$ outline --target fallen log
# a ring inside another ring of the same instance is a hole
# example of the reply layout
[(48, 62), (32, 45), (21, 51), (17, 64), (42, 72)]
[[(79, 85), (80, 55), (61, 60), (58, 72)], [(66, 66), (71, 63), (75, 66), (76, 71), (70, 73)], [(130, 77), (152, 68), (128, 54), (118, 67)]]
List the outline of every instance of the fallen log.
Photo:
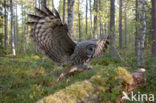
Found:
[(113, 67), (108, 67), (110, 68), (103, 69), (96, 74), (96, 75), (92, 77), (88, 80), (77, 82), (57, 92), (52, 95), (45, 97), (38, 101), (36, 102), (39, 103), (124, 103), (123, 92), (123, 91), (127, 94), (128, 94), (136, 88), (140, 86), (144, 83), (145, 83), (146, 79), (144, 75), (145, 71), (145, 69), (141, 68), (131, 73), (130, 73), (125, 69), (121, 67), (118, 67), (114, 69)]

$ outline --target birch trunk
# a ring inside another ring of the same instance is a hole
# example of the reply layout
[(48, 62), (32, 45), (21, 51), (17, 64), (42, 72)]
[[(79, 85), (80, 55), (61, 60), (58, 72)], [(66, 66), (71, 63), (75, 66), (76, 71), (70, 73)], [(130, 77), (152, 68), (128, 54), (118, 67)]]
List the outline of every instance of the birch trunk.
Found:
[(54, 6), (54, 0), (52, 0), (52, 8), (56, 8)]
[(92, 36), (92, 7), (91, 6), (92, 0), (89, 0), (90, 10), (90, 21), (91, 25), (90, 26), (91, 29), (90, 32), (91, 30), (90, 35), (90, 39)]
[(146, 8), (146, 0), (139, 0), (139, 2), (137, 3), (139, 3), (138, 7), (139, 11), (138, 10), (139, 16), (140, 25), (139, 28), (138, 42), (137, 49), (137, 60), (138, 66), (143, 67), (144, 65), (144, 44), (145, 40), (146, 28), (146, 16), (145, 12)]
[(94, 13), (95, 11), (94, 18), (94, 23), (93, 32), (93, 36), (95, 39), (98, 38), (97, 29), (97, 10), (98, 4), (97, 0), (94, 0)]
[(41, 3), (42, 5), (41, 4), (41, 9), (44, 10), (44, 7), (43, 6), (46, 6), (47, 1), (46, 0), (42, 0)]
[(66, 0), (63, 0), (63, 18), (62, 16), (63, 20), (63, 23), (65, 23), (65, 12)]
[(135, 36), (135, 52), (137, 56), (138, 41), (138, 29), (139, 23), (138, 18), (139, 20), (138, 15), (139, 17), (138, 12), (138, 0), (136, 0), (136, 12), (135, 10), (136, 16), (136, 26), (135, 24), (136, 29)]
[(17, 11), (18, 13), (17, 8), (17, 0), (16, 3), (16, 33), (15, 31), (16, 35), (15, 38), (16, 36), (16, 50), (18, 51), (19, 44), (19, 40), (18, 27), (18, 16)]
[(81, 22), (80, 18), (81, 20), (80, 15), (81, 17), (80, 10), (80, 0), (78, 0), (78, 12), (79, 24), (79, 41), (83, 40), (82, 39), (81, 28), (81, 24), (79, 23)]
[(75, 0), (68, 0), (68, 29), (70, 33), (71, 38), (74, 39), (74, 29), (73, 25), (74, 19), (74, 4)]
[(86, 25), (85, 29), (86, 35), (85, 33), (85, 38), (87, 38), (88, 34), (88, 27), (87, 29), (88, 25), (88, 0), (86, 0)]
[(11, 16), (10, 14), (11, 18), (11, 42), (12, 54), (15, 55), (16, 55), (15, 46), (15, 41), (14, 40), (15, 36), (14, 31), (14, 26), (15, 24), (14, 19), (13, 6), (12, 0), (10, 0), (10, 4)]

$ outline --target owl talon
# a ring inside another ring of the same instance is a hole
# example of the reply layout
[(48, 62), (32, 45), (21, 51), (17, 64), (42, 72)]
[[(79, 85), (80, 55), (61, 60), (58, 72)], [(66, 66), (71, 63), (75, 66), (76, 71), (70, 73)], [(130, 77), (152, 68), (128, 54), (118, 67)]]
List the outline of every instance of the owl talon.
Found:
[(88, 70), (92, 69), (92, 66), (88, 65), (87, 64), (85, 69)]

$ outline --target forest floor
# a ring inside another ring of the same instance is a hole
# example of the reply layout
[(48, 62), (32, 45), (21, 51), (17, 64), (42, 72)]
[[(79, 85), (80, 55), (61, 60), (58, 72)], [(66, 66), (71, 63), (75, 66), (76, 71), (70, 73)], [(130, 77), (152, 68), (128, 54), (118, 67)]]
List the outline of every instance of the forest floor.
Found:
[[(116, 67), (120, 66), (125, 68), (130, 72), (135, 70), (139, 67), (136, 66), (136, 58), (133, 53), (129, 53), (132, 55), (129, 55), (124, 52), (122, 54), (121, 52), (122, 61), (120, 58), (114, 57), (109, 56), (107, 53), (101, 57), (96, 59), (91, 62), (93, 69), (88, 71), (85, 71), (81, 73), (64, 79), (58, 83), (56, 83), (56, 79), (64, 70), (64, 68), (54, 63), (46, 58), (39, 55), (26, 55), (14, 56), (16, 57), (9, 56), (1, 57), (0, 60), (0, 103), (32, 103), (44, 97), (54, 93), (59, 90), (64, 88), (78, 81), (80, 81), (88, 79), (97, 73), (101, 67), (104, 68), (107, 66), (112, 66)], [(139, 90), (140, 93), (151, 93), (156, 95), (155, 88), (156, 90), (156, 58), (151, 58), (151, 56), (146, 55), (145, 64), (146, 74), (147, 78), (147, 82), (141, 87), (135, 90), (136, 94)]]

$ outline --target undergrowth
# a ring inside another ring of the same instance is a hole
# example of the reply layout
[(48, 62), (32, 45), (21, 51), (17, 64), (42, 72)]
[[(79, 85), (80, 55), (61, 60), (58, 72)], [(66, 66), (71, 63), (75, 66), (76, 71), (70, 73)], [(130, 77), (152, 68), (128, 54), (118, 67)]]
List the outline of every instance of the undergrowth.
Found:
[[(91, 70), (85, 71), (81, 73), (64, 79), (58, 83), (56, 83), (56, 79), (64, 70), (64, 68), (54, 63), (41, 55), (22, 55), (14, 57), (9, 55), (2, 58), (0, 58), (0, 103), (32, 103), (42, 98), (51, 94), (53, 94), (57, 91), (66, 87), (78, 81), (82, 81), (88, 79), (89, 79), (93, 76), (99, 71), (101, 67), (110, 66), (117, 67), (119, 66), (124, 67), (129, 71), (133, 71), (137, 69), (136, 62), (136, 57), (132, 55), (121, 53), (122, 61), (120, 58), (116, 57), (112, 57), (107, 54), (104, 55), (92, 61), (91, 64), (94, 68)], [(146, 56), (145, 67), (146, 71), (147, 81), (143, 86), (135, 90), (136, 92), (139, 91), (142, 93), (154, 93), (154, 92), (156, 85), (156, 58), (151, 58), (150, 56)], [(156, 97), (156, 92), (155, 95)]]

